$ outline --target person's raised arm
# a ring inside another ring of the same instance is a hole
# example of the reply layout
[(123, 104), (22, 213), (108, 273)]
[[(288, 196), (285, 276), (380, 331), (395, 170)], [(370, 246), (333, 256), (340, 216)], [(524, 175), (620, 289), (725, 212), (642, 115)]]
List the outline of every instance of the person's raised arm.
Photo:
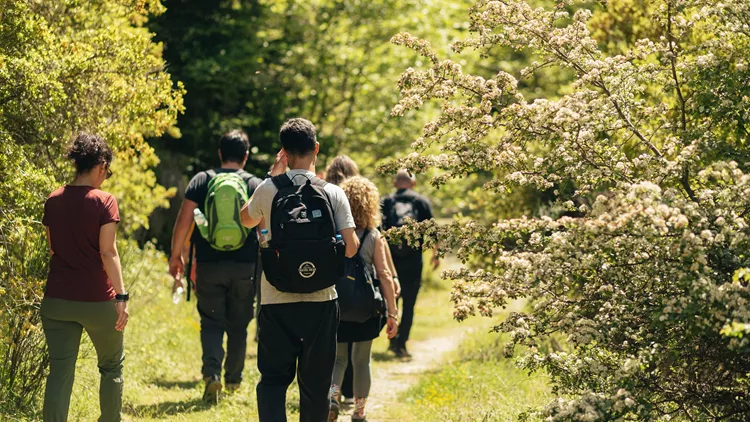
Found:
[(198, 207), (197, 203), (188, 199), (184, 199), (178, 214), (173, 231), (171, 246), (171, 255), (169, 263), (169, 271), (175, 281), (173, 289), (183, 286), (182, 277), (184, 273), (184, 261), (182, 257), (182, 248), (187, 238), (193, 219), (194, 210)]
[[(248, 228), (253, 228), (259, 225), (263, 219), (260, 203), (262, 200), (259, 194), (260, 189), (260, 185), (252, 195), (248, 203), (244, 205), (241, 211), (241, 221), (242, 225)], [(283, 174), (286, 170), (288, 161), (288, 157), (285, 151), (282, 149), (277, 154), (273, 165), (269, 173), (271, 177)]]
[[(116, 245), (116, 222), (111, 222), (100, 226), (99, 243), (99, 249), (103, 265), (106, 273), (114, 289), (117, 294), (125, 294), (126, 292), (123, 279), (120, 259)], [(127, 302), (118, 302), (116, 304), (116, 309), (118, 314), (118, 318), (115, 326), (115, 330), (122, 331), (127, 324), (128, 318), (128, 306)]]
[(346, 246), (345, 256), (348, 258), (354, 257), (357, 253), (359, 249), (359, 239), (355, 232), (355, 228), (347, 228), (339, 231), (339, 234), (341, 234)]
[(388, 247), (381, 236), (377, 235), (373, 260), (383, 294), (387, 304), (387, 334), (389, 339), (395, 338), (398, 330), (398, 311), (396, 301), (395, 284), (388, 266), (388, 261), (386, 253)]

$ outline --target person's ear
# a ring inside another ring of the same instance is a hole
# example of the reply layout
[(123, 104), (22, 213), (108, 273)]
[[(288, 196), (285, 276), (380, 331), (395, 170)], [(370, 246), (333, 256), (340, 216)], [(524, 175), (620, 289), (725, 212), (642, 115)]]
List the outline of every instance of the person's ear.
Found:
[(223, 163), (224, 161), (222, 155), (221, 150), (218, 150), (218, 155), (220, 159), (220, 163), (221, 162)]
[(318, 155), (320, 147), (320, 145), (317, 141), (316, 143), (315, 150), (315, 155)]

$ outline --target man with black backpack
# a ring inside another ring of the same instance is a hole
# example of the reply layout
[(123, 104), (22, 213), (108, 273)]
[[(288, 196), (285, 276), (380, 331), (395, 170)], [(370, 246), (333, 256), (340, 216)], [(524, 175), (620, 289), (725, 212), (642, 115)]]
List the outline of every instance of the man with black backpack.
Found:
[[(189, 183), (173, 232), (170, 271), (175, 280), (174, 290), (183, 286), (182, 278), (185, 272), (181, 251), (194, 219), (196, 223), (191, 239), (191, 257), (194, 249), (197, 266), (196, 277), (196, 293), (201, 323), (202, 373), (206, 384), (203, 399), (215, 404), (223, 387), (221, 381), (222, 362), (225, 370), (224, 378), (227, 390), (234, 391), (241, 385), (246, 353), (247, 328), (254, 314), (253, 309), (256, 285), (256, 269), (258, 257), (258, 241), (256, 232), (241, 225), (240, 209), (262, 181), (243, 170), (248, 158), (250, 145), (247, 135), (239, 130), (234, 130), (220, 137), (219, 148), (220, 168), (199, 172)], [(223, 341), (225, 332), (227, 336), (226, 360), (223, 346)]]
[[(389, 244), (391, 252), (401, 285), (402, 315), (400, 328), (397, 337), (391, 340), (389, 350), (395, 353), (398, 357), (407, 358), (411, 357), (406, 347), (414, 315), (414, 310), (421, 283), (423, 264), (422, 247), (413, 248), (403, 241)], [(396, 192), (384, 198), (382, 204), (383, 226), (384, 230), (403, 226), (410, 219), (420, 222), (433, 218), (431, 205), (428, 199), (412, 190), (417, 182), (411, 173), (406, 170), (399, 170), (395, 177), (394, 184)], [(432, 264), (436, 269), (440, 262), (433, 255)]]
[(337, 295), (334, 285), (343, 273), (344, 257), (352, 257), (357, 253), (359, 244), (349, 203), (342, 189), (316, 177), (315, 168), (319, 146), (313, 124), (307, 120), (298, 118), (286, 121), (279, 132), (282, 148), (268, 177), (258, 188), (242, 212), (243, 224), (247, 227), (261, 226), (261, 252), (266, 279), (261, 283), (261, 309), (256, 321), (259, 327), (257, 364), (261, 377), (256, 390), (260, 422), (286, 421), (285, 400), (288, 387), (297, 375), (300, 393), (300, 421), (318, 422), (327, 420), (330, 405), (328, 395), (336, 353), (336, 336), (339, 319)]

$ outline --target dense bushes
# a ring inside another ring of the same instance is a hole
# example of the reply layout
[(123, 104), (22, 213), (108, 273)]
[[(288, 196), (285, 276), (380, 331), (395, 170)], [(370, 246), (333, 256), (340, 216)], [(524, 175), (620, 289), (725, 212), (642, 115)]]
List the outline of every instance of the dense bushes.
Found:
[(157, 1), (68, 1), (40, 2), (21, 0), (0, 0), (0, 411), (24, 412), (33, 411), (46, 369), (46, 357), (38, 314), (38, 307), (46, 277), (49, 252), (41, 222), (42, 205), (50, 192), (70, 179), (72, 172), (61, 153), (77, 131), (84, 130), (102, 134), (117, 153), (114, 165), (116, 176), (103, 186), (118, 197), (122, 214), (121, 235), (125, 237), (146, 224), (148, 216), (155, 207), (165, 205), (169, 191), (157, 185), (151, 167), (159, 162), (143, 136), (156, 136), (171, 128), (182, 105), (180, 88), (173, 90), (171, 78), (164, 71), (159, 46), (152, 42), (150, 33), (142, 27), (147, 11), (158, 12), (162, 9)]

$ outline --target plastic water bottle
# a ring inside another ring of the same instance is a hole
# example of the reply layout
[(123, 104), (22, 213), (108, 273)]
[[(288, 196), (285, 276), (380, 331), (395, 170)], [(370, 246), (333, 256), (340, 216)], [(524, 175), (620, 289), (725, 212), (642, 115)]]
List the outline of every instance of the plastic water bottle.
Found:
[(196, 226), (203, 237), (206, 238), (208, 237), (208, 223), (206, 218), (204, 214), (196, 207), (193, 212), (194, 214), (194, 219)]
[(181, 301), (184, 290), (182, 286), (179, 286), (175, 291), (173, 294), (172, 300), (175, 305), (176, 305)]
[(260, 236), (260, 247), (263, 248), (269, 248), (270, 246), (271, 236), (268, 229), (261, 229)]

